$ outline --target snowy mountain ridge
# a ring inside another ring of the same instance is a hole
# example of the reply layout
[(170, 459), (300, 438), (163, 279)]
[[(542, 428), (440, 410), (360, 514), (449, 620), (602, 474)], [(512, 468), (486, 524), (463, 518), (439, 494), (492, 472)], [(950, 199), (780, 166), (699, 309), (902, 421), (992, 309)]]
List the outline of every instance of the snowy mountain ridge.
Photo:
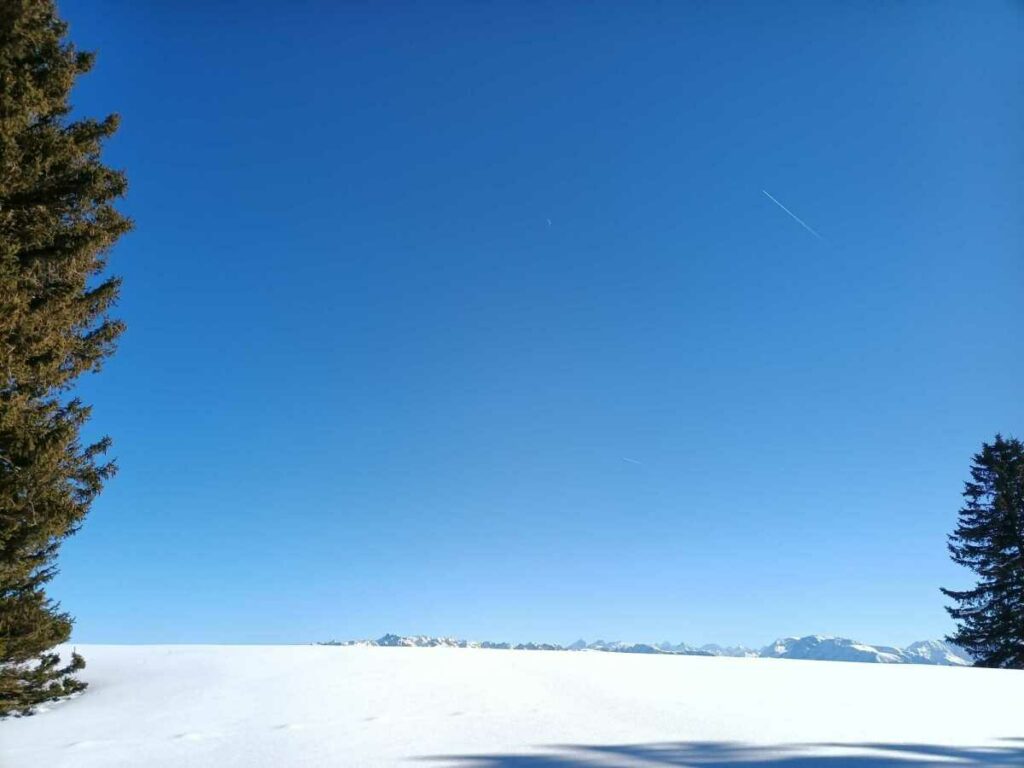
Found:
[(826, 635), (781, 638), (759, 650), (738, 646), (729, 647), (712, 644), (696, 647), (683, 643), (660, 642), (655, 644), (597, 640), (589, 643), (582, 639), (565, 646), (548, 643), (477, 642), (447, 637), (435, 637), (422, 635), (406, 636), (387, 634), (376, 640), (327, 641), (322, 645), (390, 647), (433, 647), (573, 651), (700, 656), (715, 656), (859, 662), (891, 664), (919, 664), (953, 666), (969, 666), (972, 662), (963, 651), (943, 641), (933, 640), (915, 642), (905, 648), (868, 644), (849, 639)]

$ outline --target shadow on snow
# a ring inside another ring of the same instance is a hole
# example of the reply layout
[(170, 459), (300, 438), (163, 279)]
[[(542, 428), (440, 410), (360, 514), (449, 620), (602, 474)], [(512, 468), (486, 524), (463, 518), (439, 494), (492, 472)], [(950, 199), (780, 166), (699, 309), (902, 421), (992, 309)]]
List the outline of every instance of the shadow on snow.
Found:
[[(758, 768), (915, 768), (924, 766), (1024, 766), (1024, 738), (1009, 738), (999, 747), (967, 747), (924, 744), (884, 744), (880, 743), (756, 746), (727, 742), (690, 742), (600, 746), (586, 745), (553, 745), (548, 752), (528, 754), (488, 754), (427, 756), (418, 760), (462, 768), (611, 768), (615, 766), (645, 766), (649, 768), (721, 766), (748, 766)], [(820, 755), (822, 748), (831, 751)]]

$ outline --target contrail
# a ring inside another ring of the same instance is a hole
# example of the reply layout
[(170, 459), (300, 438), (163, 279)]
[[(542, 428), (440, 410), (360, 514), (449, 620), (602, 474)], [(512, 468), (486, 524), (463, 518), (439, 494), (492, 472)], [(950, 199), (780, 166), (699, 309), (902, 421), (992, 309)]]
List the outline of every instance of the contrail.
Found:
[(818, 239), (823, 241), (822, 236), (802, 220), (764, 189), (761, 192), (804, 228)]
[(622, 460), (633, 464), (642, 465), (642, 462), (631, 458), (626, 457), (622, 457)]

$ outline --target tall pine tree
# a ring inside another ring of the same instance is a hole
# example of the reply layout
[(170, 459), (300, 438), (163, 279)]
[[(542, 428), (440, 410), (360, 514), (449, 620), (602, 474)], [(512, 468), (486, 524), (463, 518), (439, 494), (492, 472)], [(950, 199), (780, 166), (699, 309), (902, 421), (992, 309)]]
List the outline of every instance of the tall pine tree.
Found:
[(101, 143), (116, 131), (117, 118), (71, 120), (68, 98), (76, 77), (90, 69), (93, 55), (77, 51), (66, 39), (66, 25), (58, 17), (52, 0), (1, 0), (0, 5), (0, 715), (28, 712), (35, 705), (82, 689), (85, 685), (73, 676), (85, 663), (77, 654), (64, 664), (52, 648), (69, 638), (72, 620), (43, 591), (55, 574), (58, 549), (64, 539), (76, 531), (114, 466), (102, 460), (109, 441), (83, 445), (78, 435), (91, 410), (70, 393), (77, 376), (98, 369), (124, 327), (107, 315), (117, 296), (120, 281), (103, 276), (107, 251), (131, 225), (111, 204), (126, 191), (125, 177), (100, 163)]
[(975, 658), (977, 666), (1024, 669), (1024, 445), (1017, 439), (1005, 439), (998, 434), (992, 444), (983, 444), (981, 452), (974, 456), (970, 480), (965, 485), (965, 506), (960, 510), (957, 528), (949, 538), (949, 550), (954, 561), (973, 570), (979, 579), (974, 589), (961, 591), (942, 589), (943, 593), (958, 604), (946, 609), (957, 622), (957, 632), (947, 639), (965, 648)]

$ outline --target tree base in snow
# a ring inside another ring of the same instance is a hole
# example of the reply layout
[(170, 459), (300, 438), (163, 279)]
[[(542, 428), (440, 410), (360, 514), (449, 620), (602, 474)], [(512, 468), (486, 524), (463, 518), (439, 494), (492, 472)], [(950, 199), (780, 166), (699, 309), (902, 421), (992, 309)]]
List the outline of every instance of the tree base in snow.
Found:
[(0, 669), (0, 717), (31, 715), (35, 707), (41, 704), (61, 699), (82, 691), (87, 687), (86, 683), (75, 678), (74, 674), (85, 667), (84, 658), (77, 653), (72, 653), (70, 661), (62, 667), (58, 653), (46, 653), (37, 662), (5, 665)]

